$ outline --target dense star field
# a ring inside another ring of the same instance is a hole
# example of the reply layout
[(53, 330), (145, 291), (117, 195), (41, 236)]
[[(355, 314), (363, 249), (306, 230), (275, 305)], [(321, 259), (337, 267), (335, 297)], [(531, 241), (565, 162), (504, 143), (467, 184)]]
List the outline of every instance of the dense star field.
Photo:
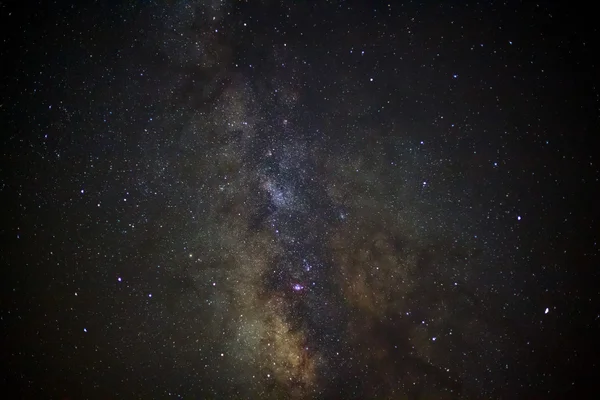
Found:
[(571, 398), (593, 388), (598, 369), (596, 335), (600, 321), (598, 294), (598, 151), (594, 137), (600, 132), (596, 29), (585, 10), (533, 4), (415, 2), (190, 1), (2, 5), (2, 127), (2, 296), (1, 309), (3, 384), (20, 398), (376, 399)]

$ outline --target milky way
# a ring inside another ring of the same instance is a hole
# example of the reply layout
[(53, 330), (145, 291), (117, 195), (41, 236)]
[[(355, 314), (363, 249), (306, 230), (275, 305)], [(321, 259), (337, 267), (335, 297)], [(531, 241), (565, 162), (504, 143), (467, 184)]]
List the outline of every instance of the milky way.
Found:
[[(361, 114), (379, 113), (389, 103), (378, 99), (381, 89), (363, 88), (372, 81), (351, 72), (336, 78), (330, 98), (311, 99), (310, 78), (318, 76), (314, 59), (303, 58), (303, 40), (271, 44), (257, 64), (231, 67), (235, 44), (217, 34), (221, 19), (226, 19), (223, 9), (203, 26), (213, 8), (188, 5), (169, 14), (178, 24), (168, 42), (151, 38), (150, 48), (160, 42), (167, 59), (180, 60), (176, 65), (197, 75), (199, 88), (191, 89), (181, 101), (186, 108), (183, 131), (170, 132), (179, 142), (159, 151), (148, 160), (166, 159), (169, 151), (177, 151), (169, 176), (185, 188), (185, 203), (200, 204), (189, 216), (197, 223), (184, 228), (174, 243), (185, 241), (192, 263), (169, 262), (172, 273), (183, 274), (208, 299), (199, 304), (194, 292), (181, 296), (179, 309), (188, 309), (204, 332), (192, 330), (184, 341), (214, 342), (206, 351), (223, 354), (223, 362), (206, 364), (206, 369), (226, 370), (235, 390), (250, 396), (299, 397), (357, 395), (369, 397), (431, 392), (435, 395), (462, 393), (465, 379), (475, 386), (478, 377), (468, 377), (473, 368), (461, 354), (476, 351), (485, 339), (500, 348), (504, 333), (487, 320), (485, 307), (477, 302), (476, 284), (468, 278), (484, 263), (493, 263), (481, 245), (465, 239), (469, 215), (459, 215), (463, 175), (451, 175), (447, 161), (433, 156), (440, 146), (417, 139), (401, 121), (361, 120)], [(365, 111), (359, 96), (347, 97), (352, 90), (370, 91), (381, 110)], [(165, 116), (167, 127), (153, 121), (149, 129), (170, 131), (171, 112)], [(262, 47), (262, 37), (256, 33), (244, 51)], [(175, 80), (166, 82), (170, 93), (181, 94)], [(242, 19), (233, 28), (244, 33)], [(426, 182), (438, 188), (433, 196)], [(204, 291), (210, 281), (214, 291)]]
[(47, 20), (35, 14), (38, 30), (27, 42), (31, 49), (12, 56), (18, 78), (5, 86), (16, 101), (2, 106), (13, 177), (1, 185), (9, 206), (18, 209), (3, 232), (17, 255), (2, 259), (16, 271), (4, 280), (17, 300), (7, 300), (7, 353), (23, 397), (106, 398), (374, 399), (519, 398), (549, 393), (557, 374), (566, 388), (572, 376), (560, 374), (544, 355), (559, 351), (569, 323), (558, 323), (573, 309), (558, 300), (573, 298), (564, 281), (569, 276), (566, 238), (574, 240), (588, 256), (593, 242), (578, 233), (572, 211), (579, 193), (573, 180), (556, 177), (583, 158), (564, 156), (572, 149), (556, 131), (573, 122), (557, 122), (559, 113), (583, 122), (577, 105), (548, 106), (542, 99), (554, 97), (563, 80), (554, 58), (572, 50), (529, 40), (528, 9), (519, 14), (508, 6), (374, 5), (369, 2), (291, 2), (177, 1), (122, 5), (59, 6)]

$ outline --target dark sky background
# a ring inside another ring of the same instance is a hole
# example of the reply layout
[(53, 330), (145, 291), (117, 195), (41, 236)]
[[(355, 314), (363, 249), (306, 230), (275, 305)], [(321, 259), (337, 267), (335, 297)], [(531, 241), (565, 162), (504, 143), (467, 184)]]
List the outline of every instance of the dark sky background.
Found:
[(207, 1), (7, 2), (0, 5), (2, 34), (1, 167), (1, 334), (2, 384), (17, 398), (96, 399), (119, 398), (287, 399), (410, 399), (573, 398), (598, 389), (600, 304), (598, 259), (599, 107), (597, 25), (591, 9), (540, 2), (301, 2), (211, 0)]

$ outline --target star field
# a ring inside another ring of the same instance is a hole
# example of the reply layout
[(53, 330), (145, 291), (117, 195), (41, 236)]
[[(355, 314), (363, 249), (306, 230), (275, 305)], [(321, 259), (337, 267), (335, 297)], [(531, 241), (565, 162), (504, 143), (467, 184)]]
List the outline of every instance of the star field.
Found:
[(8, 27), (1, 54), (7, 68), (2, 81), (2, 244), (2, 356), (6, 370), (2, 384), (22, 398), (391, 399), (567, 398), (588, 393), (594, 386), (589, 378), (598, 370), (596, 336), (600, 324), (596, 193), (600, 174), (594, 135), (598, 133), (600, 103), (595, 62), (597, 29), (585, 11), (531, 3), (432, 3), (221, 1), (71, 3), (25, 9), (2, 4), (2, 25)]

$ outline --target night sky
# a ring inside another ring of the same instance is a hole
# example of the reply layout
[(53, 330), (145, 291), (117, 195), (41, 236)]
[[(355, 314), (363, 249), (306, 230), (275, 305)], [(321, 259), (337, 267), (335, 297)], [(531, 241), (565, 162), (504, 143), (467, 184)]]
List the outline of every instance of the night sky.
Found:
[(572, 398), (597, 388), (600, 363), (599, 180), (600, 95), (596, 20), (589, 9), (530, 2), (413, 2), (173, 0), (169, 1), (40, 2), (0, 4), (2, 30), (0, 123), (2, 160), (0, 179), (2, 296), (0, 306), (2, 384), (15, 398), (94, 399), (122, 398), (273, 399), (413, 399)]

